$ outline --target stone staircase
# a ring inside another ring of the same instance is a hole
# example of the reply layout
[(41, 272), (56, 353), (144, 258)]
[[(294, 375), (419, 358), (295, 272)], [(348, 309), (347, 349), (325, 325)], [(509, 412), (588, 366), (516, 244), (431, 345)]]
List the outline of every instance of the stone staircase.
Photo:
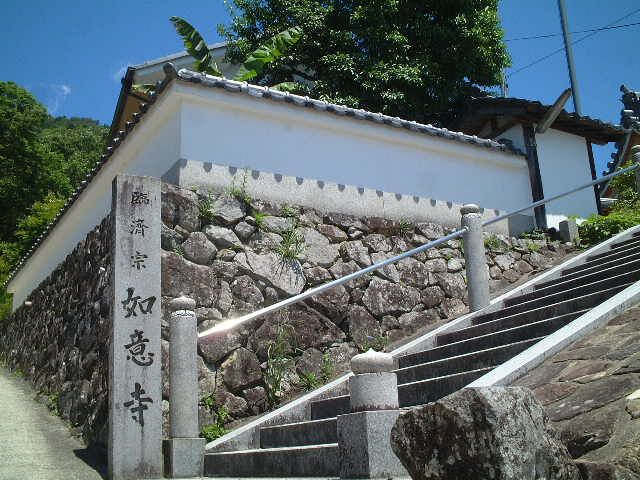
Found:
[[(437, 400), (467, 385), (639, 280), (640, 276), (640, 232), (636, 232), (630, 239), (612, 244), (607, 252), (590, 255), (584, 264), (562, 270), (559, 279), (537, 283), (532, 292), (505, 299), (501, 309), (472, 317), (470, 326), (438, 335), (432, 348), (397, 358), (398, 395), (401, 408), (416, 406)], [(339, 475), (340, 464), (336, 416), (349, 413), (350, 401), (348, 394), (311, 402), (309, 420), (294, 423), (264, 427), (259, 430), (259, 449), (206, 453), (204, 469), (206, 476), (239, 477), (299, 477), (310, 476), (334, 477)]]

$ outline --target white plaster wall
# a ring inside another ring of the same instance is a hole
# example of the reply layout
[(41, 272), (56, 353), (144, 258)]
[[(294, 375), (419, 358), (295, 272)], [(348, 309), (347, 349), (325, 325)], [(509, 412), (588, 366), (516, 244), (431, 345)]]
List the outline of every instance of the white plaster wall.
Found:
[[(115, 152), (99, 173), (94, 178), (53, 230), (9, 284), (8, 291), (13, 293), (13, 310), (22, 304), (32, 290), (38, 286), (66, 257), (75, 247), (111, 210), (111, 184), (114, 177), (119, 174), (146, 175), (158, 177), (162, 175), (175, 163), (179, 148), (179, 118), (175, 106), (168, 108), (164, 116), (146, 117), (143, 121)], [(154, 110), (161, 105), (154, 105)]]
[(163, 177), (179, 158), (237, 166), (348, 185), (460, 204), (473, 201), (486, 209), (510, 210), (531, 201), (526, 161), (523, 157), (486, 148), (312, 110), (195, 85), (173, 82), (95, 177), (45, 240), (9, 284), (8, 288), (14, 295), (14, 308), (22, 303), (28, 295), (109, 212), (111, 199), (111, 182), (118, 173)]
[[(540, 171), (545, 198), (562, 193), (592, 180), (590, 170), (586, 143), (584, 138), (557, 130), (549, 129), (543, 134), (536, 134), (536, 139)], [(557, 227), (560, 221), (574, 215), (584, 218), (598, 211), (593, 188), (589, 187), (571, 195), (549, 203), (546, 207), (548, 227)]]
[(369, 188), (388, 192), (462, 203), (474, 202), (487, 209), (511, 210), (531, 202), (528, 172), (524, 157), (409, 131), (266, 100), (256, 100), (246, 96), (204, 87), (181, 86), (185, 94), (185, 103), (182, 109), (182, 130), (181, 157), (196, 161), (239, 166), (257, 170)]

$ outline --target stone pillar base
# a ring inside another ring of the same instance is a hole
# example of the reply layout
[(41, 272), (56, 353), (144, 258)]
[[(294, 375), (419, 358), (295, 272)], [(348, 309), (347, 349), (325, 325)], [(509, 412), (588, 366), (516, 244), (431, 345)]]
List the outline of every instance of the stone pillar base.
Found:
[(390, 433), (400, 412), (396, 410), (380, 410), (376, 411), (368, 411), (346, 414), (337, 416), (337, 427), (340, 458), (340, 478), (376, 478), (405, 477), (409, 479), (409, 475), (391, 449)]
[(204, 452), (206, 441), (204, 438), (175, 438), (164, 440), (165, 472), (165, 476), (172, 478), (190, 478), (203, 476)]

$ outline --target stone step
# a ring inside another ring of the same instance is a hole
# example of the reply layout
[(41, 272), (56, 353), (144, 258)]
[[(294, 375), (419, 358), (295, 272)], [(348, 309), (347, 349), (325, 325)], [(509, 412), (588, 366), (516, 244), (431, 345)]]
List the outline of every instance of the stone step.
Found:
[(409, 383), (466, 371), (471, 367), (475, 369), (496, 366), (508, 360), (533, 345), (544, 337), (538, 337), (533, 339), (521, 341), (515, 343), (464, 354), (456, 356), (399, 369), (395, 371), (399, 384)]
[(616, 264), (627, 263), (634, 260), (640, 259), (640, 251), (635, 251), (630, 253), (622, 252), (612, 257), (608, 257), (601, 259), (590, 261), (578, 266), (562, 270), (562, 276), (578, 273), (589, 273), (595, 269), (607, 268)]
[(588, 263), (599, 262), (612, 261), (621, 258), (627, 257), (640, 252), (640, 245), (632, 245), (630, 246), (624, 246), (617, 249), (606, 252), (597, 258), (593, 259), (591, 258), (587, 260)]
[[(616, 278), (617, 280), (610, 279), (610, 284), (603, 286), (588, 288), (585, 286), (575, 288), (568, 291), (563, 291), (536, 298), (486, 314), (475, 317), (472, 321), (473, 325), (492, 321), (500, 318), (513, 317), (520, 315), (525, 315), (530, 312), (533, 315), (538, 314), (531, 318), (537, 320), (544, 318), (542, 315), (550, 316), (542, 309), (558, 305), (561, 310), (553, 310), (553, 316), (556, 312), (563, 313), (595, 305), (615, 294), (618, 290), (613, 293), (607, 293), (611, 290), (634, 283), (635, 279)], [(563, 306), (559, 306), (565, 302), (574, 302), (578, 307), (568, 310)], [(448, 334), (443, 334), (442, 337), (446, 336)]]
[(307, 421), (260, 428), (260, 442), (261, 448), (274, 448), (296, 446), (312, 445), (337, 443), (337, 432), (336, 417), (323, 419)]
[(640, 232), (635, 232), (632, 236), (632, 237), (626, 240), (614, 243), (613, 242), (610, 246), (611, 248), (615, 248), (632, 243), (639, 237), (640, 237)]
[(630, 272), (626, 266), (625, 268), (617, 267), (619, 273), (609, 271), (610, 275), (602, 276), (604, 275), (597, 276), (591, 275), (580, 277), (576, 279), (563, 282), (519, 296), (507, 299), (504, 302), (505, 307), (509, 307), (520, 304), (539, 298), (549, 298), (550, 295), (564, 292), (568, 293), (573, 292), (578, 292), (583, 294), (597, 291), (616, 284), (632, 282), (636, 281), (640, 279), (640, 261), (635, 269)]
[(323, 477), (339, 475), (339, 456), (337, 443), (294, 447), (260, 449), (226, 452), (206, 453), (204, 457), (204, 475), (211, 477), (275, 477), (282, 476), (305, 477)]
[(401, 407), (414, 406), (435, 401), (462, 388), (493, 369), (494, 367), (488, 367), (475, 369), (449, 375), (410, 383), (398, 386), (398, 390), (399, 402)]
[(548, 335), (588, 311), (587, 309), (561, 316), (532, 323), (468, 339), (403, 356), (398, 359), (400, 369), (410, 366), (486, 349), (505, 345)]
[(342, 395), (321, 400), (315, 401), (311, 403), (311, 420), (327, 419), (351, 412), (350, 411), (350, 395)]
[(589, 256), (587, 258), (588, 261), (595, 260), (611, 256), (611, 255), (626, 251), (632, 251), (640, 248), (640, 238), (634, 238), (630, 243), (616, 247), (613, 247), (609, 250), (602, 253)]
[(580, 271), (572, 274), (564, 275), (556, 279), (544, 282), (534, 286), (534, 290), (540, 290), (569, 281), (578, 280), (585, 278), (594, 281), (598, 279), (605, 279), (611, 276), (635, 270), (640, 268), (640, 258), (636, 258), (629, 261), (612, 262), (612, 265), (606, 266), (596, 266), (585, 271)]

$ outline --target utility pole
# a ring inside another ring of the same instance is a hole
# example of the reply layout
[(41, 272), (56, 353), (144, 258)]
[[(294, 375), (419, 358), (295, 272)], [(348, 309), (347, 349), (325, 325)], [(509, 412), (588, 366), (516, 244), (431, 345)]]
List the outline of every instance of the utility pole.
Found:
[(568, 25), (565, 1), (563, 0), (558, 0), (558, 5), (560, 13), (562, 27), (567, 61), (570, 78), (573, 101), (575, 113), (580, 116), (582, 115), (581, 105), (580, 103), (578, 87), (575, 72), (575, 68), (571, 41), (571, 37)]

